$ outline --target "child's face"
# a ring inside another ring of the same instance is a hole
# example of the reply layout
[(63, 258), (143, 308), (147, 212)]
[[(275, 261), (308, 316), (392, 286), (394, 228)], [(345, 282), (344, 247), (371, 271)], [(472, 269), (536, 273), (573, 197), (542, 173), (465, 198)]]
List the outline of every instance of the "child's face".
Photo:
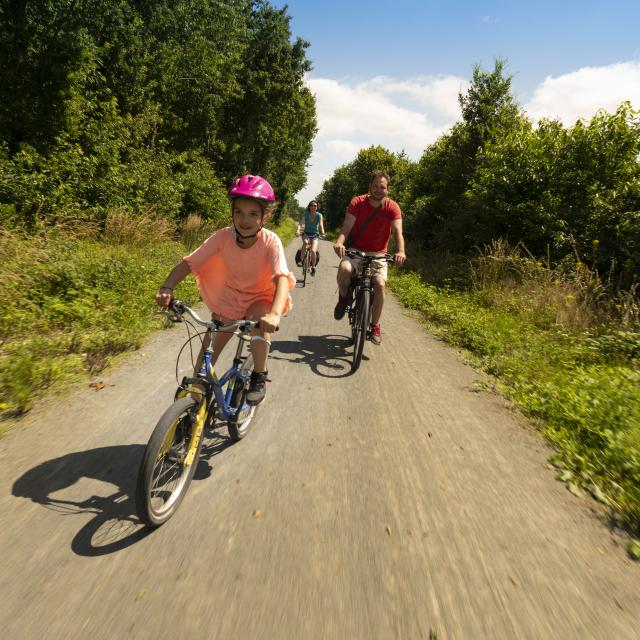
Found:
[(262, 207), (254, 200), (242, 198), (236, 198), (233, 202), (232, 216), (235, 227), (244, 235), (250, 235), (256, 233), (260, 227), (263, 215)]

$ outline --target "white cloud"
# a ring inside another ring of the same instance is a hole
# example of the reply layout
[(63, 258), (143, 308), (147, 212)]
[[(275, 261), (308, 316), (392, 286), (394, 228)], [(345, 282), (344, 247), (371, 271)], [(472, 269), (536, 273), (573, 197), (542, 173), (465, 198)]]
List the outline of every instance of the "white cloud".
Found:
[(391, 95), (405, 95), (415, 100), (421, 105), (429, 109), (434, 117), (439, 116), (455, 120), (461, 115), (458, 100), (459, 93), (466, 93), (469, 83), (466, 79), (453, 76), (421, 77), (408, 81), (399, 81), (383, 76), (378, 76), (363, 84), (362, 86), (375, 92), (380, 92)]
[[(337, 167), (354, 159), (359, 150), (374, 145), (381, 145), (393, 152), (405, 151), (413, 159), (418, 159), (426, 147), (432, 143), (460, 118), (458, 94), (467, 92), (469, 84), (467, 80), (454, 76), (441, 75), (402, 79), (377, 76), (365, 81), (347, 80), (339, 81), (326, 78), (307, 79), (307, 84), (316, 97), (319, 133), (314, 142), (314, 151), (309, 163), (309, 184), (298, 195), (298, 201), (305, 204), (320, 192), (323, 181), (329, 178)], [(566, 125), (573, 125), (578, 118), (591, 118), (599, 108), (613, 112), (622, 101), (629, 100), (636, 108), (640, 108), (640, 60), (599, 67), (588, 67), (557, 77), (549, 76), (537, 87), (525, 109), (531, 119), (538, 120), (543, 117), (558, 118)], [(486, 22), (497, 21), (488, 15)]]
[(337, 139), (326, 141), (324, 147), (334, 155), (334, 159), (337, 160), (344, 159), (348, 161), (354, 158), (362, 147), (357, 143), (349, 140)]
[(426, 113), (417, 111), (403, 105), (401, 100), (392, 100), (390, 96), (366, 83), (348, 84), (329, 79), (309, 79), (308, 83), (311, 91), (315, 94), (319, 127), (318, 138), (360, 139), (364, 144), (392, 144), (395, 149), (406, 148), (409, 153), (418, 153), (441, 134), (443, 127), (434, 124)]
[(459, 118), (458, 92), (466, 90), (467, 83), (464, 79), (445, 75), (433, 77), (422, 77), (411, 80), (398, 80), (381, 76), (364, 81), (340, 81), (324, 78), (307, 79), (307, 84), (315, 96), (319, 131), (314, 143), (314, 150), (309, 163), (309, 183), (297, 196), (300, 204), (317, 196), (325, 179), (329, 178), (337, 167), (354, 159), (359, 150), (375, 145), (380, 145), (394, 152), (405, 151), (411, 157), (417, 160), (428, 145), (434, 141)]
[(560, 119), (566, 126), (573, 125), (580, 118), (591, 119), (600, 108), (613, 113), (622, 102), (630, 101), (636, 108), (640, 107), (640, 61), (632, 61), (601, 67), (586, 67), (571, 73), (556, 77), (548, 76), (536, 89), (525, 109), (530, 118), (536, 121), (542, 118)]

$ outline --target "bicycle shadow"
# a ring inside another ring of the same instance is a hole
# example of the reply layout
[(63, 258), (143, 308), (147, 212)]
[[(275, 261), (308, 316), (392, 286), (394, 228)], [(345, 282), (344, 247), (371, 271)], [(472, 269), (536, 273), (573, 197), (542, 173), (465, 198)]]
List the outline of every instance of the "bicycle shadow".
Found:
[[(351, 341), (350, 337), (335, 334), (321, 335), (304, 335), (298, 336), (298, 340), (272, 340), (269, 358), (277, 360), (285, 360), (292, 363), (302, 363), (307, 365), (315, 374), (323, 377), (338, 378), (346, 377), (353, 374), (351, 363)], [(281, 356), (273, 355), (275, 353), (284, 354)]]
[[(135, 497), (138, 470), (145, 448), (142, 444), (117, 445), (70, 453), (44, 462), (30, 469), (15, 481), (12, 487), (12, 495), (30, 500), (65, 516), (81, 516), (93, 513), (94, 517), (80, 528), (71, 541), (71, 550), (79, 556), (95, 557), (120, 551), (142, 540), (155, 530), (144, 526), (137, 516)], [(209, 460), (234, 442), (228, 437), (216, 431), (207, 433), (193, 480), (199, 480), (209, 477), (213, 471)], [(84, 479), (101, 482), (117, 488), (108, 495), (77, 496), (83, 485), (74, 486)]]

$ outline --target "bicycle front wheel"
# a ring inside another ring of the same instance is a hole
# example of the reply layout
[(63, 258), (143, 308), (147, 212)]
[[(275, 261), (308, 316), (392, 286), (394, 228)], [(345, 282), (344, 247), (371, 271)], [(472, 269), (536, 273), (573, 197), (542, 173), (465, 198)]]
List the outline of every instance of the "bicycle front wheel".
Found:
[[(232, 408), (236, 409), (236, 413), (228, 421), (228, 429), (230, 437), (234, 440), (239, 440), (245, 437), (250, 430), (257, 407), (256, 405), (248, 405), (245, 400), (249, 385), (249, 381), (237, 376), (233, 383), (233, 389), (230, 404)], [(253, 369), (253, 355), (248, 355), (239, 370), (245, 375), (249, 375)]]
[(136, 492), (136, 504), (139, 517), (148, 526), (156, 527), (162, 525), (174, 514), (184, 497), (193, 477), (202, 445), (204, 416), (199, 416), (202, 424), (198, 425), (198, 408), (195, 399), (191, 397), (184, 397), (179, 399), (167, 409), (158, 422), (147, 445), (139, 471)]
[(352, 329), (353, 343), (353, 354), (352, 371), (356, 372), (361, 363), (365, 341), (367, 336), (370, 301), (371, 292), (365, 288), (361, 288), (358, 294)]
[(303, 256), (302, 264), (303, 274), (302, 282), (302, 286), (305, 287), (306, 285), (307, 274), (309, 269), (309, 250), (305, 249)]

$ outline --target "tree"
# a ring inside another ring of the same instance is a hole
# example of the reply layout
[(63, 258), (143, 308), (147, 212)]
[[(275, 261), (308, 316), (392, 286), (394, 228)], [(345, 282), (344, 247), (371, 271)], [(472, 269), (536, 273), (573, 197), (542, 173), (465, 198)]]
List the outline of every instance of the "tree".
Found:
[(408, 195), (406, 205), (409, 234), (424, 244), (454, 251), (465, 251), (478, 242), (475, 230), (484, 224), (470, 205), (466, 195), (477, 168), (479, 155), (485, 146), (507, 134), (522, 123), (524, 119), (511, 93), (511, 77), (505, 74), (505, 62), (497, 59), (492, 72), (483, 71), (477, 64), (474, 68), (472, 82), (466, 94), (458, 95), (463, 119), (427, 149), (413, 170), (407, 186)]
[(377, 171), (384, 171), (390, 175), (390, 194), (392, 198), (401, 191), (409, 162), (404, 154), (397, 155), (380, 146), (372, 146), (366, 149), (361, 150), (353, 161), (337, 169), (329, 180), (325, 181), (321, 192), (318, 198), (322, 204), (324, 214), (329, 228), (339, 227), (342, 223), (346, 209), (350, 201), (354, 196), (368, 192), (371, 175)]

